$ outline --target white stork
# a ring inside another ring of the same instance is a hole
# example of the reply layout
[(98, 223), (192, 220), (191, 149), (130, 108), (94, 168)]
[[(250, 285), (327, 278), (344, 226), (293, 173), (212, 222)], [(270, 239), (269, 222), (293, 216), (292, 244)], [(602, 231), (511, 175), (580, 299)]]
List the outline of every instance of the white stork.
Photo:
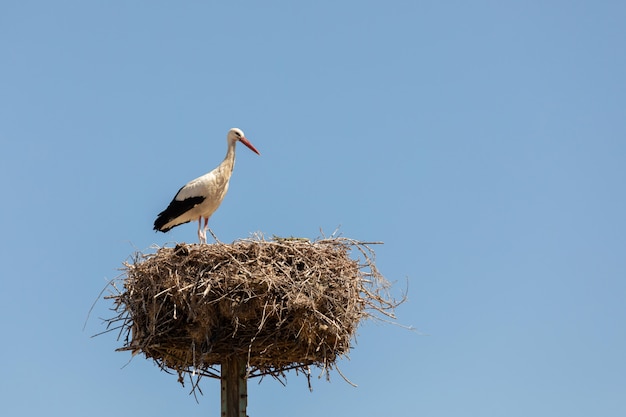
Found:
[[(231, 128), (227, 135), (227, 142), (228, 146), (226, 156), (219, 166), (210, 172), (189, 182), (179, 190), (166, 209), (159, 214), (154, 223), (154, 230), (165, 232), (181, 224), (196, 220), (198, 221), (198, 237), (201, 243), (206, 243), (206, 233), (209, 218), (219, 206), (227, 192), (229, 186), (229, 182), (235, 162), (235, 148), (238, 140), (260, 156), (258, 151), (245, 137), (243, 131), (237, 128)], [(204, 217), (204, 227), (201, 226)]]

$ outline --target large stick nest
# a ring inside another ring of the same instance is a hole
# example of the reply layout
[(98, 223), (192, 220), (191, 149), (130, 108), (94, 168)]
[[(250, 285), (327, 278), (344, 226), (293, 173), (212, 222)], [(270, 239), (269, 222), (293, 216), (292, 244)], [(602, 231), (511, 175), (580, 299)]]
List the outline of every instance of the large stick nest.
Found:
[[(129, 350), (153, 359), (162, 369), (176, 371), (181, 381), (183, 373), (220, 377), (215, 367), (234, 355), (247, 359), (249, 376), (270, 374), (276, 376), (290, 369), (304, 370), (307, 374), (310, 365), (322, 368), (327, 374), (338, 358), (348, 353), (358, 325), (363, 318), (384, 316), (394, 318), (393, 309), (399, 304), (388, 295), (389, 284), (377, 270), (373, 261), (374, 254), (368, 244), (341, 237), (328, 238), (311, 242), (305, 239), (276, 238), (271, 241), (257, 237), (228, 244), (179, 244), (172, 248), (160, 248), (153, 254), (136, 254), (131, 263), (125, 263), (124, 289), (111, 296), (117, 316), (107, 321), (110, 328), (119, 328), (125, 344), (119, 350)], [(356, 253), (356, 260), (350, 257), (351, 253)]]

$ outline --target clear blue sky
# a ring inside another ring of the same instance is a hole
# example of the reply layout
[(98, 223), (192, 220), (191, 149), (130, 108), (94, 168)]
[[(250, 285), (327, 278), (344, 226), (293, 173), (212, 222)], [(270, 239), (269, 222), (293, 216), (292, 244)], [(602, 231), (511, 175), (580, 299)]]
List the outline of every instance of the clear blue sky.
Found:
[(250, 382), (249, 416), (530, 416), (626, 416), (626, 4), (622, 1), (320, 1), (316, 2), (96, 1), (4, 1), (0, 6), (0, 183), (4, 195), (0, 209), (2, 288), (0, 295), (1, 354), (4, 364), (0, 388), (3, 416), (108, 416), (112, 415), (219, 416), (218, 381), (205, 379), (199, 405), (173, 377), (161, 372), (148, 360), (113, 351), (121, 344), (111, 335), (89, 338), (103, 329), (99, 317), (110, 317), (107, 302), (98, 302), (84, 332), (82, 328), (92, 301), (133, 251), (176, 241), (196, 242), (195, 225), (182, 226), (165, 235), (152, 232), (152, 222), (183, 183), (215, 167), (225, 155), (225, 134), (230, 127), (241, 127), (263, 156), (259, 157), (240, 145), (229, 194), (210, 222), (219, 239), (228, 242), (254, 233), (315, 237), (340, 225), (343, 236), (386, 242), (376, 250), (378, 267), (400, 290), (408, 280), (410, 301), (398, 310), (399, 322), (417, 327), (419, 333), (370, 322), (359, 328), (358, 343), (340, 369), (360, 387), (352, 388), (335, 373), (331, 383), (316, 379), (311, 394), (304, 378), (289, 374), (287, 388), (270, 379)]

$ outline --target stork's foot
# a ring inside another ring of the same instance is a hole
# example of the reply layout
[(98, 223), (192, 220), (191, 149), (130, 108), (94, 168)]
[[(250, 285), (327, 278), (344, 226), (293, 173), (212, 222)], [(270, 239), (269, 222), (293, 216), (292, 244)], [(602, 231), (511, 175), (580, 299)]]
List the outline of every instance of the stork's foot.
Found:
[(206, 233), (202, 230), (198, 230), (198, 236), (200, 245), (201, 244), (206, 244)]

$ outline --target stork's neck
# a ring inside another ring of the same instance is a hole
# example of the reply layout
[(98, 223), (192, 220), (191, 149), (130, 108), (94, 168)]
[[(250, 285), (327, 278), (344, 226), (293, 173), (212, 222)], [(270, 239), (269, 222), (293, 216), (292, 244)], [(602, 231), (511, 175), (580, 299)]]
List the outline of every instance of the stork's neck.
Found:
[(230, 177), (234, 167), (235, 161), (235, 155), (236, 141), (228, 141), (228, 147), (226, 155), (224, 159), (220, 165), (220, 170), (228, 175), (226, 177)]

